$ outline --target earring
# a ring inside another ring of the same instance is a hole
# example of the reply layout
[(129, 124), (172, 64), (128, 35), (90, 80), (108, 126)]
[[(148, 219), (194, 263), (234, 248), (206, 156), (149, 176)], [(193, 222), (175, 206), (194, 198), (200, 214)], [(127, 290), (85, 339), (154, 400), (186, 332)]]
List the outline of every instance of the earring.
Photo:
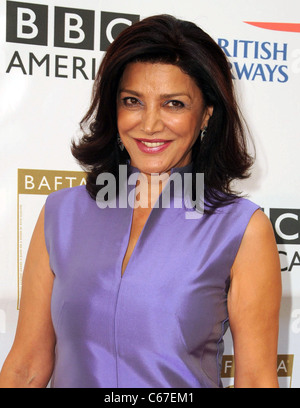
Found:
[(125, 147), (123, 143), (119, 134), (117, 134), (117, 142), (119, 147), (121, 151), (123, 151)]
[(201, 142), (205, 136), (207, 132), (207, 126), (206, 126), (201, 130), (200, 137)]

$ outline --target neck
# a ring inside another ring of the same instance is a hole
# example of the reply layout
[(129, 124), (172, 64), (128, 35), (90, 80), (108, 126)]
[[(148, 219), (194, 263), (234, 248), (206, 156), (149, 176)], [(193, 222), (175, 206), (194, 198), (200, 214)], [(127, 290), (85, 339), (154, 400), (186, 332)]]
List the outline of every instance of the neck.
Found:
[(170, 172), (166, 173), (158, 174), (152, 174), (140, 173), (137, 181), (136, 188), (136, 196), (135, 198), (136, 204), (144, 208), (153, 208), (154, 205), (161, 193), (168, 181), (169, 180)]
[(135, 172), (139, 173), (136, 184), (135, 195), (135, 208), (140, 207), (149, 209), (153, 207), (169, 180), (169, 177), (174, 173), (180, 173), (183, 178), (185, 172), (191, 173), (193, 168), (192, 162), (182, 167), (174, 167), (169, 171), (161, 174), (155, 173), (151, 174), (147, 173), (142, 173), (137, 167), (131, 166), (128, 160), (129, 170), (129, 174)]

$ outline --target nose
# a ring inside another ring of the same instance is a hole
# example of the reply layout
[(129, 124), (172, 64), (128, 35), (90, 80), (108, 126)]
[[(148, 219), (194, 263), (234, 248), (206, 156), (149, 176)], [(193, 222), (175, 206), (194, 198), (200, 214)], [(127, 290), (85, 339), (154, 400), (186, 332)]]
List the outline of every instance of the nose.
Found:
[(159, 109), (153, 107), (153, 108), (147, 107), (143, 112), (142, 118), (141, 129), (145, 134), (151, 135), (162, 131), (164, 127), (164, 124), (162, 119), (160, 113)]

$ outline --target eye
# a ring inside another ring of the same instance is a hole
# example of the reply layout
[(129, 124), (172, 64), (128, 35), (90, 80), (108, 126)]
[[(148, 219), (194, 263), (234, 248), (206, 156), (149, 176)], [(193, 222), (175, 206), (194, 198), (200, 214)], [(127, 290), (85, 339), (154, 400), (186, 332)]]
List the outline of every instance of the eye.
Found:
[(140, 102), (137, 98), (133, 97), (124, 97), (126, 98), (122, 98), (122, 102), (124, 106), (129, 107), (134, 107), (139, 105), (140, 103)]
[(184, 107), (185, 106), (184, 103), (178, 100), (173, 100), (166, 102), (166, 104), (165, 105), (171, 108), (176, 109), (180, 109)]

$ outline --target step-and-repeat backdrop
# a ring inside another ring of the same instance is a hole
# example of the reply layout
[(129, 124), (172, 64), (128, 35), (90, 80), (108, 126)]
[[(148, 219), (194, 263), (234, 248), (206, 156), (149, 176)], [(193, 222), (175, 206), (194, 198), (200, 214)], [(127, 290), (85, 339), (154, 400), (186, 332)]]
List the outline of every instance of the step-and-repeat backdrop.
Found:
[[(0, 0), (0, 120), (1, 124), (0, 175), (0, 368), (12, 344), (18, 316), (18, 306), (22, 284), (22, 273), (31, 234), (40, 210), (48, 194), (58, 189), (85, 184), (84, 174), (70, 154), (70, 140), (80, 134), (78, 124), (89, 105), (93, 80), (100, 62), (108, 46), (120, 31), (132, 23), (150, 15), (166, 13), (195, 22), (216, 40), (229, 58), (240, 104), (255, 140), (257, 159), (251, 179), (239, 184), (252, 200), (261, 205), (271, 221), (275, 232), (281, 263), (283, 287), (278, 354), (278, 376), (281, 387), (300, 387), (300, 129), (299, 124), (300, 102), (300, 0), (254, 0), (250, 2), (214, 0), (209, 2), (202, 0), (154, 0), (150, 1), (130, 0), (52, 0), (11, 1)], [(222, 372), (224, 386), (231, 386), (233, 382), (234, 364), (231, 339), (229, 331), (226, 335)]]

